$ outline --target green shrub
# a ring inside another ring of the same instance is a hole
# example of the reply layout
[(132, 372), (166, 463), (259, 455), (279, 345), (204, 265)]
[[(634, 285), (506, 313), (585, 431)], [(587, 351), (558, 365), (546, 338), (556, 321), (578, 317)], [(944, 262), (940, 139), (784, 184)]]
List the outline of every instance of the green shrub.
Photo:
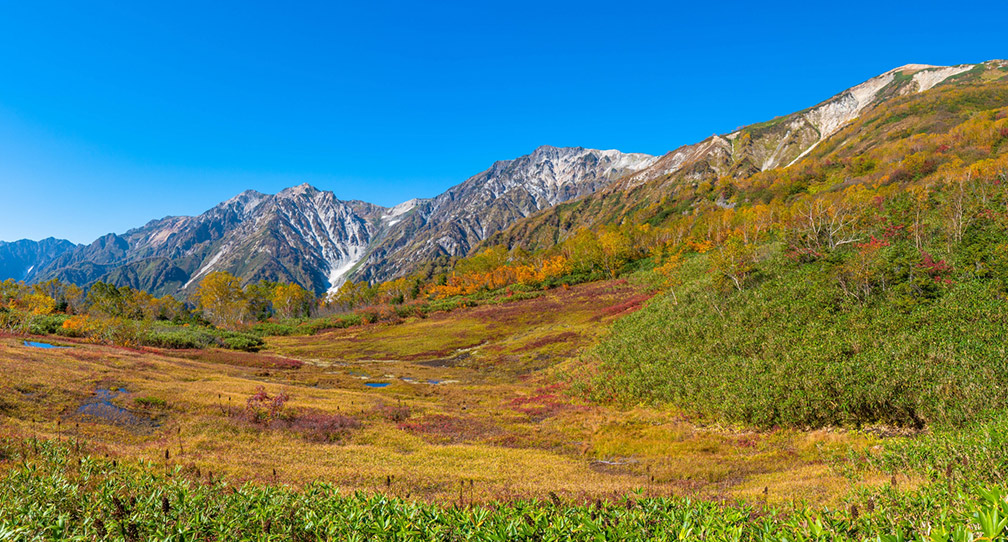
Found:
[(30, 316), (27, 322), (28, 326), (28, 332), (35, 335), (44, 335), (55, 334), (61, 329), (63, 322), (69, 317), (64, 314), (53, 314), (51, 315), (34, 315)]
[(266, 345), (262, 338), (254, 335), (230, 332), (221, 335), (220, 339), (222, 346), (229, 349), (250, 352), (258, 352)]
[(207, 347), (215, 342), (215, 337), (207, 330), (199, 328), (183, 327), (160, 327), (149, 332), (143, 338), (143, 344), (156, 347), (176, 349), (197, 349)]
[(852, 300), (839, 286), (830, 262), (792, 264), (781, 258), (763, 264), (765, 281), (743, 291), (726, 295), (714, 294), (701, 257), (690, 263), (687, 282), (678, 292), (678, 304), (672, 296), (663, 296), (614, 324), (611, 334), (592, 351), (601, 362), (602, 373), (582, 389), (594, 399), (624, 404), (664, 402), (706, 417), (765, 427), (780, 425), (811, 427), (842, 425), (885, 424), (918, 428), (928, 425), (962, 425), (1008, 407), (1008, 350), (1002, 338), (1008, 326), (1008, 305), (995, 283), (978, 279), (942, 284), (940, 292), (893, 287), (862, 302)]
[(250, 333), (260, 336), (286, 336), (302, 334), (305, 332), (300, 326), (290, 323), (266, 322), (258, 322), (249, 329)]
[(145, 396), (134, 399), (134, 403), (140, 408), (161, 410), (167, 408), (167, 404), (166, 401), (160, 398), (151, 396)]

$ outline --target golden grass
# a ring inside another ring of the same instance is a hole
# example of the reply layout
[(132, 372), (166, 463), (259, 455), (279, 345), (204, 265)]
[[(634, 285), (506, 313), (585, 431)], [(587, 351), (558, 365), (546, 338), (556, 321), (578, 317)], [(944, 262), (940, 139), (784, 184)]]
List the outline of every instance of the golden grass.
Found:
[[(558, 493), (586, 499), (642, 489), (651, 494), (687, 493), (702, 496), (762, 499), (766, 487), (769, 501), (799, 499), (826, 504), (844, 495), (851, 486), (831, 468), (850, 449), (870, 445), (868, 438), (848, 433), (783, 431), (764, 433), (697, 425), (671, 409), (618, 409), (587, 404), (566, 394), (552, 371), (561, 364), (574, 365), (579, 350), (599, 337), (613, 317), (605, 311), (640, 293), (625, 283), (602, 283), (548, 293), (539, 298), (497, 306), (471, 308), (390, 325), (373, 325), (305, 337), (270, 338), (267, 352), (300, 358), (309, 363), (297, 370), (266, 370), (211, 362), (189, 352), (140, 351), (93, 345), (54, 350), (26, 348), (18, 337), (0, 338), (0, 409), (4, 434), (81, 439), (91, 451), (164, 463), (164, 450), (170, 450), (168, 465), (240, 480), (300, 484), (321, 478), (349, 489), (378, 490), (436, 500), (457, 500), (460, 480), (474, 480), (465, 497), (480, 500)], [(352, 416), (364, 424), (342, 444), (319, 444), (289, 429), (264, 429), (231, 416), (260, 385), (272, 395), (283, 391), (290, 396), (289, 408)], [(95, 388), (126, 388), (113, 402), (143, 416), (137, 397), (164, 399), (168, 408), (155, 414), (161, 425), (153, 429), (120, 426), (78, 416), (76, 408), (93, 397)], [(401, 405), (409, 408), (410, 418), (402, 424), (383, 417), (377, 410), (380, 405)], [(448, 442), (428, 429), (439, 422), (463, 429)], [(388, 388), (370, 389), (364, 382), (390, 382)], [(451, 382), (431, 386), (427, 379)]]

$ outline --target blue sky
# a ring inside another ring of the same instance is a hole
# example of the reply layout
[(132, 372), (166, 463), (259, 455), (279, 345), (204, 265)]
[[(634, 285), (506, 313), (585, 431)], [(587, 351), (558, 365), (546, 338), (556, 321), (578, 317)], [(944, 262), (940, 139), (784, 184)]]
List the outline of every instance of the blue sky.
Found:
[(166, 215), (196, 214), (249, 187), (268, 193), (307, 181), (340, 197), (390, 205), (412, 197), (432, 196), (501, 160), (525, 154), (542, 144), (607, 148), (658, 154), (711, 135), (807, 107), (877, 74), (906, 63), (954, 64), (1008, 57), (1008, 43), (999, 24), (1008, 18), (1007, 2), (690, 3), (574, 2), (261, 3), (251, 2), (0, 2), (0, 240), (54, 236), (86, 243), (109, 231), (120, 232)]

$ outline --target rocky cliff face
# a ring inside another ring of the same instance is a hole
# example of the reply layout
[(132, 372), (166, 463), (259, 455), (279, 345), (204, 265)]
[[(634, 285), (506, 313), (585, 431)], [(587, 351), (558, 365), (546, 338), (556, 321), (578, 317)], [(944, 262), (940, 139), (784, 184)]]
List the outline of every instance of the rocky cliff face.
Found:
[(40, 274), (87, 285), (99, 279), (161, 293), (176, 293), (190, 290), (209, 272), (223, 270), (230, 272), (249, 282), (265, 279), (297, 282), (318, 292), (324, 291), (364, 254), (369, 243), (384, 219), (385, 208), (363, 202), (339, 200), (331, 193), (302, 184), (271, 196), (248, 190), (196, 217), (166, 217), (120, 235), (110, 234), (89, 245), (70, 250), (43, 268)]

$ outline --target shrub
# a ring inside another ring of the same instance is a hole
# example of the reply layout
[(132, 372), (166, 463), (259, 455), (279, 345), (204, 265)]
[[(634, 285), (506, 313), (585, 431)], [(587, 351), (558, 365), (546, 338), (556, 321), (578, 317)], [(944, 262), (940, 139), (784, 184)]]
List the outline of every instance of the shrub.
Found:
[(198, 349), (207, 347), (215, 342), (215, 338), (209, 331), (196, 328), (160, 328), (150, 331), (143, 339), (143, 344), (150, 346), (177, 349)]
[(159, 410), (167, 408), (167, 404), (166, 401), (160, 398), (152, 396), (134, 398), (134, 403), (139, 407), (145, 409), (154, 409)]
[(56, 334), (62, 327), (68, 316), (64, 314), (52, 314), (50, 315), (32, 315), (28, 320), (28, 332), (35, 335), (45, 335)]
[(359, 314), (362, 321), (369, 324), (377, 322), (380, 318), (380, 314), (378, 310), (371, 308), (367, 309), (364, 309), (357, 312)]
[(260, 336), (285, 336), (296, 335), (305, 333), (306, 329), (296, 324), (289, 323), (267, 322), (259, 322), (251, 327), (249, 330), (250, 333)]
[(373, 412), (381, 418), (394, 423), (399, 423), (404, 422), (409, 419), (411, 415), (411, 411), (409, 407), (401, 403), (396, 406), (380, 403), (374, 407)]
[(262, 338), (253, 335), (230, 332), (221, 337), (221, 344), (226, 348), (234, 350), (239, 350), (249, 352), (258, 352), (266, 345)]
[(268, 394), (263, 386), (259, 386), (254, 394), (248, 397), (244, 408), (231, 414), (236, 417), (253, 424), (269, 427), (274, 422), (291, 418), (293, 413), (284, 408), (290, 397), (284, 391), (272, 396)]

